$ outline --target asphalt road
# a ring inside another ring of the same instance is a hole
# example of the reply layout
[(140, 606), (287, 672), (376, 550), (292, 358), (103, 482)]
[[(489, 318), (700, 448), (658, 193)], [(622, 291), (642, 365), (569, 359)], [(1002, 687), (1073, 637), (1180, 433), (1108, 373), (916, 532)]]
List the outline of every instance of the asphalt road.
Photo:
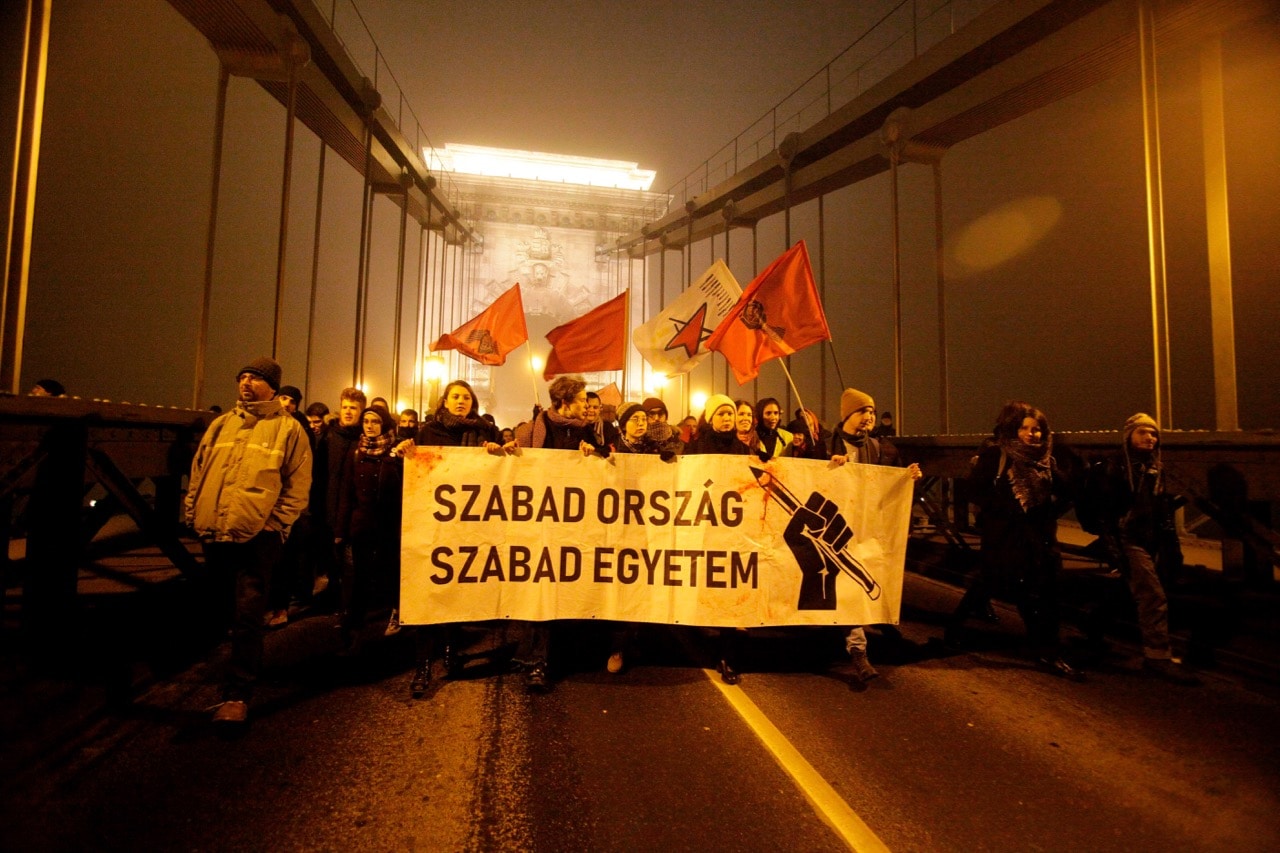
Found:
[[(902, 639), (873, 634), (872, 655), (883, 676), (861, 689), (822, 666), (839, 638), (774, 632), (749, 639), (749, 668), (739, 687), (722, 688), (710, 671), (710, 643), (696, 633), (645, 630), (641, 658), (619, 676), (604, 673), (603, 626), (563, 627), (556, 635), (555, 689), (546, 696), (526, 696), (521, 678), (507, 671), (501, 627), (470, 631), (473, 658), (461, 679), (442, 682), (423, 700), (408, 697), (411, 641), (373, 637), (358, 657), (337, 659), (329, 620), (305, 619), (271, 636), (273, 675), (257, 696), (252, 727), (239, 739), (220, 738), (207, 722), (207, 708), (217, 700), (216, 661), (177, 672), (0, 785), (0, 847), (7, 850), (841, 850), (850, 846), (845, 827), (831, 817), (832, 800), (866, 829), (853, 843), (899, 850), (1275, 851), (1280, 848), (1280, 690), (1213, 673), (1198, 688), (1166, 684), (1141, 673), (1131, 650), (1119, 649), (1076, 685), (1037, 672), (1021, 654), (1013, 611), (962, 655), (943, 651), (928, 613), (954, 600), (954, 590), (914, 576)], [(769, 726), (743, 718), (743, 699)], [(796, 782), (795, 755), (813, 774)]]

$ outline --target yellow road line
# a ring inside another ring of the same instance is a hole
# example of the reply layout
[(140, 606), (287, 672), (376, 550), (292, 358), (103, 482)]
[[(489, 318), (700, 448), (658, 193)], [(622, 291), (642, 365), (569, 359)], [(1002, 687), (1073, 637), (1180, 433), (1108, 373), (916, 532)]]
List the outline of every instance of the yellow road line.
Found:
[(744, 692), (741, 688), (724, 684), (715, 670), (705, 669), (704, 673), (754, 732), (782, 767), (792, 778), (818, 814), (852, 850), (867, 853), (890, 850)]

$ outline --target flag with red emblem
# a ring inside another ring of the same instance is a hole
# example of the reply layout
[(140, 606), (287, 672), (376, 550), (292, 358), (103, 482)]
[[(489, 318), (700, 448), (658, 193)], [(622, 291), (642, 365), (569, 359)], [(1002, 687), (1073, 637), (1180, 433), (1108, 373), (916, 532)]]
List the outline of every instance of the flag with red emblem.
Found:
[(729, 363), (740, 385), (756, 377), (762, 364), (772, 359), (790, 355), (812, 344), (831, 339), (830, 333), (814, 279), (805, 242), (801, 240), (775, 260), (751, 282), (706, 342), (707, 348), (721, 353)]

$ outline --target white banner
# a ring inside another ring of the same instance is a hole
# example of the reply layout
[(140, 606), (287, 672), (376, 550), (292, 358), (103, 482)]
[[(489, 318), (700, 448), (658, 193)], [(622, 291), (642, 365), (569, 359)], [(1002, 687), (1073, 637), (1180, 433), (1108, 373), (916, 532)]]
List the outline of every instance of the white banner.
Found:
[(755, 456), (688, 456), (668, 464), (656, 456), (617, 454), (607, 460), (566, 451), (524, 450), (521, 456), (494, 457), (477, 448), (417, 448), (405, 461), (400, 619), (407, 624), (516, 620), (593, 619), (727, 627), (898, 623), (913, 483), (904, 469), (790, 459), (761, 463)]

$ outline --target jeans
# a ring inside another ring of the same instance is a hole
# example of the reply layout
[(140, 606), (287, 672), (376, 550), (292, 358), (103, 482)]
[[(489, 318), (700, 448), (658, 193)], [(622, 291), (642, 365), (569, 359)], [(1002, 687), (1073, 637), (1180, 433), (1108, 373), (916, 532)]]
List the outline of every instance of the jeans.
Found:
[(223, 700), (248, 701), (262, 669), (264, 628), (263, 623), (273, 571), (279, 565), (284, 544), (278, 532), (264, 530), (245, 543), (215, 542), (205, 544), (206, 559), (214, 573), (234, 582), (234, 607), (231, 625), (231, 655), (223, 689)]

